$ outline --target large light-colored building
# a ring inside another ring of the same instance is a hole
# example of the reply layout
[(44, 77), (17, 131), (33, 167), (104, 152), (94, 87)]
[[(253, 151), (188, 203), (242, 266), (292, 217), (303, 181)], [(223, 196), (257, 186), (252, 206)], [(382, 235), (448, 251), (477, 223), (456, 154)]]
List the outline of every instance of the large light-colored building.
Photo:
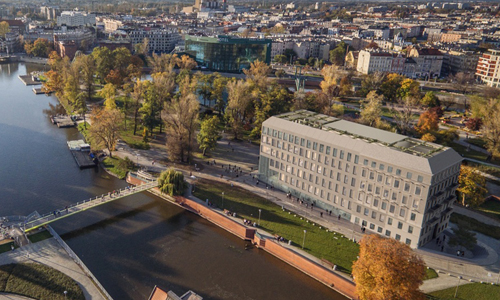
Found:
[(374, 50), (363, 50), (359, 51), (357, 63), (357, 71), (364, 74), (368, 74), (377, 72), (388, 73), (392, 73), (403, 74), (404, 68), (405, 58), (400, 54), (386, 52), (376, 49)]
[(477, 65), (476, 74), (479, 80), (485, 84), (491, 87), (495, 87), (500, 88), (500, 50), (496, 50), (490, 49), (480, 57)]
[(443, 62), (443, 55), (438, 49), (430, 48), (422, 48), (413, 46), (408, 48), (408, 54), (407, 56), (412, 58), (416, 63), (417, 68), (416, 71), (416, 77), (428, 77), (432, 78), (440, 76)]
[(458, 178), (462, 157), (450, 148), (332, 117), (303, 110), (300, 110), (268, 118), (263, 124), (259, 164), (259, 179), (292, 195), (314, 206), (318, 210), (332, 212), (370, 232), (393, 238), (417, 248), (436, 238), (448, 226), (453, 204), (456, 200), (455, 191), (458, 186)]
[(96, 24), (96, 18), (94, 14), (88, 14), (77, 11), (63, 11), (60, 16), (57, 17), (57, 23), (60, 27), (62, 25), (71, 26), (92, 26)]
[(164, 28), (137, 28), (139, 29), (127, 30), (128, 37), (131, 41), (133, 46), (143, 42), (146, 37), (148, 40), (148, 52), (153, 53), (168, 53), (172, 51), (175, 47), (182, 39), (180, 35), (176, 29)]

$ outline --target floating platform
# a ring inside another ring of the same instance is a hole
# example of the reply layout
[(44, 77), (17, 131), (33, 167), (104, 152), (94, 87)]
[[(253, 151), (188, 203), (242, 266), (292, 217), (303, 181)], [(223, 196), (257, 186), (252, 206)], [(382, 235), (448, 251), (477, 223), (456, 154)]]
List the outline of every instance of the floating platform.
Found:
[(53, 93), (51, 92), (47, 93), (45, 92), (40, 88), (34, 88), (32, 89), (33, 91), (36, 95), (43, 94), (49, 95)]
[(93, 158), (89, 155), (92, 153), (86, 151), (74, 150), (70, 150), (77, 164), (80, 169), (96, 167), (97, 158)]
[(74, 121), (72, 120), (71, 116), (63, 115), (59, 115), (57, 116), (51, 116), (50, 118), (52, 123), (56, 125), (60, 128), (64, 128), (73, 127), (76, 125)]
[(19, 79), (27, 86), (34, 85), (40, 85), (43, 83), (39, 81), (33, 76), (31, 75), (18, 75)]

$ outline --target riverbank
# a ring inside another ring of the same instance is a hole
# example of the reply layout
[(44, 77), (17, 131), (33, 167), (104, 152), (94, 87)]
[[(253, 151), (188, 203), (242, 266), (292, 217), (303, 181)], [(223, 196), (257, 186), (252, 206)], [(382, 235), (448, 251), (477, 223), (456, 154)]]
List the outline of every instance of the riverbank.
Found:
[[(171, 197), (161, 193), (158, 188), (157, 188), (148, 191), (199, 216), (224, 229), (242, 239), (250, 242), (256, 247), (265, 251), (311, 277), (331, 288), (350, 299), (356, 299), (355, 286), (353, 282), (336, 272), (321, 265), (317, 258), (286, 243), (276, 242), (273, 235), (261, 229), (244, 225), (241, 219), (231, 216), (226, 215), (223, 211), (209, 207), (206, 203), (191, 195), (184, 197), (179, 196)], [(130, 174), (126, 177), (129, 184), (139, 185), (145, 181)]]

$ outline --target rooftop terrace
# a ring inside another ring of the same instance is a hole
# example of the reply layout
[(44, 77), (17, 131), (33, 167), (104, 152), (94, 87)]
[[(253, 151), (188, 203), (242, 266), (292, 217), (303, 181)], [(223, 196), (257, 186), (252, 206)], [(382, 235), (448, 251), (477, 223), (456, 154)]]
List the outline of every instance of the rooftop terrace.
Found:
[(360, 139), (370, 143), (375, 143), (393, 149), (419, 156), (429, 158), (449, 148), (436, 144), (427, 142), (395, 133), (352, 122), (329, 116), (305, 110), (300, 110), (292, 112), (284, 113), (275, 117), (308, 126), (326, 131), (332, 131), (338, 134), (352, 137), (354, 139)]

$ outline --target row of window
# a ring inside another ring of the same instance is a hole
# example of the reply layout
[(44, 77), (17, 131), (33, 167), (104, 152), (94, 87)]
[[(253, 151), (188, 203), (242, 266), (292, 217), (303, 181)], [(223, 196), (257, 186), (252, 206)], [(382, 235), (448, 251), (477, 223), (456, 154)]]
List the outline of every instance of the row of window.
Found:
[[(377, 231), (380, 234), (384, 234), (383, 230), (384, 230), (382, 227), (372, 223), (368, 223), (368, 222), (363, 220), (361, 223), (361, 226), (365, 227), (369, 226), (370, 230), (375, 231), (376, 226), (377, 228), (376, 232)], [(393, 237), (391, 230), (387, 229), (385, 231), (385, 235), (388, 237), (392, 237), (396, 240), (401, 241), (401, 235), (396, 233)], [(411, 239), (406, 238), (405, 243), (408, 245), (412, 244), (411, 243)], [(357, 216), (355, 219), (355, 224), (359, 224), (360, 220)], [(413, 227), (409, 226), (409, 234), (413, 232)], [(411, 232), (410, 232), (410, 228), (411, 228)]]

